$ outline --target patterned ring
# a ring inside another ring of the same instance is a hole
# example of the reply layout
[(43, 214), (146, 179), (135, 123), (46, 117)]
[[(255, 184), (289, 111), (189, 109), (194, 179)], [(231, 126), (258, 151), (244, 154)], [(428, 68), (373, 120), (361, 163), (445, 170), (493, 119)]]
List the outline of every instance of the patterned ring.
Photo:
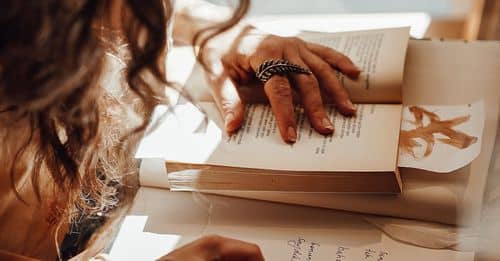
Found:
[(277, 75), (285, 75), (289, 73), (311, 74), (311, 71), (308, 69), (292, 63), (286, 60), (282, 59), (270, 59), (264, 61), (258, 68), (255, 73), (257, 78), (264, 83), (268, 81), (272, 76)]

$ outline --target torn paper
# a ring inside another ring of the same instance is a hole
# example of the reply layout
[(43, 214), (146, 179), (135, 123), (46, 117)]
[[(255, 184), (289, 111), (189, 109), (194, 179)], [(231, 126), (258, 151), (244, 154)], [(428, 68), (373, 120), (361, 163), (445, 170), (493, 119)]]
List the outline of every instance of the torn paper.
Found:
[(429, 170), (435, 172), (450, 172), (468, 164), (479, 155), (481, 148), (481, 141), (484, 124), (484, 105), (482, 101), (462, 105), (444, 106), (427, 105), (409, 106), (405, 106), (403, 110), (403, 118), (400, 136), (398, 166)]

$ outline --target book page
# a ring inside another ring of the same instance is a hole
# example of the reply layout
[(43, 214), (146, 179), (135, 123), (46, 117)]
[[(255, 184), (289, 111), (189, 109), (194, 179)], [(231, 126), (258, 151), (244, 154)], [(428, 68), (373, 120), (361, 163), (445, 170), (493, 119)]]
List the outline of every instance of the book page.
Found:
[[(330, 47), (348, 56), (362, 71), (359, 78), (353, 81), (338, 72), (337, 76), (346, 88), (351, 98), (354, 103), (401, 103), (403, 78), (409, 34), (409, 27), (394, 28), (359, 31), (330, 33), (318, 32), (304, 32), (297, 36), (307, 41)], [(204, 76), (204, 69), (198, 64), (193, 65), (192, 50), (188, 48), (181, 51), (177, 48), (178, 53), (172, 57), (183, 56), (176, 63), (172, 62), (169, 78), (177, 80), (184, 85), (184, 90), (197, 101), (210, 101), (209, 84)], [(251, 103), (256, 102), (267, 102), (260, 82), (254, 82), (244, 86), (239, 86), (239, 90), (243, 97)], [(323, 100), (327, 103), (333, 102), (329, 95), (323, 94)], [(184, 72), (178, 68), (185, 67)]]
[[(495, 142), (499, 117), (498, 101), (500, 76), (497, 71), (500, 65), (500, 59), (495, 59), (499, 53), (498, 42), (479, 42), (410, 40), (403, 87), (404, 103), (414, 105), (422, 104), (447, 105), (465, 104), (484, 98), (485, 121), (480, 154), (468, 167), (459, 169), (448, 175), (439, 175), (426, 171), (402, 167), (401, 172), (405, 190), (398, 198), (381, 195), (357, 195), (300, 193), (252, 192), (232, 192), (233, 196), (321, 207), (338, 209), (389, 216), (393, 216), (432, 221), (449, 224), (475, 224), (480, 220), (484, 188), (488, 175), (488, 168)], [(164, 162), (161, 158), (156, 166), (162, 173), (151, 178), (150, 182), (156, 184), (167, 178), (164, 168)], [(196, 89), (205, 100), (212, 100), (205, 85), (199, 84)], [(190, 48), (179, 50), (189, 58), (192, 52)], [(149, 146), (162, 154), (165, 148)], [(183, 55), (178, 65), (183, 65), (187, 61)], [(162, 145), (163, 135), (157, 135), (158, 143)], [(154, 151), (144, 154), (154, 158)], [(150, 174), (141, 172), (141, 179)], [(433, 211), (429, 211), (429, 206), (433, 206)], [(478, 70), (473, 68), (483, 68)]]
[(351, 99), (356, 103), (401, 103), (402, 99), (401, 90), (406, 53), (409, 36), (409, 27), (398, 28), (334, 33), (320, 33), (306, 32), (301, 34), (300, 37), (307, 41), (320, 44), (334, 49), (348, 56), (362, 71), (358, 80), (354, 81), (338, 73), (338, 77), (349, 92)]
[[(113, 260), (151, 260), (156, 259), (200, 236), (215, 234), (255, 243), (259, 246), (266, 260), (319, 261), (341, 260), (345, 261), (364, 260), (368, 261), (431, 260), (473, 260), (474, 252), (462, 252), (449, 250), (424, 248), (402, 243), (385, 234), (375, 226), (365, 221), (364, 216), (325, 209), (296, 206), (194, 193), (170, 192), (166, 190), (143, 187), (139, 190), (129, 215), (125, 219), (109, 254)], [(416, 231), (413, 237), (422, 237)]]
[[(162, 157), (168, 161), (185, 163), (204, 164), (248, 168), (299, 171), (355, 171), (359, 172), (394, 171), (396, 167), (399, 134), (402, 105), (364, 104), (357, 105), (357, 117), (344, 117), (337, 113), (332, 106), (327, 105), (326, 110), (335, 128), (334, 135), (325, 136), (318, 133), (311, 127), (302, 109), (297, 108), (296, 113), (298, 128), (297, 142), (291, 146), (283, 142), (277, 129), (275, 118), (269, 105), (260, 104), (248, 105), (245, 114), (245, 120), (240, 130), (232, 135), (227, 135), (224, 130), (222, 120), (215, 104), (208, 102), (199, 104), (204, 113), (190, 103), (176, 105), (155, 130), (144, 137), (136, 154), (136, 158), (155, 158)], [(166, 109), (164, 106), (156, 111), (157, 116), (164, 114)]]

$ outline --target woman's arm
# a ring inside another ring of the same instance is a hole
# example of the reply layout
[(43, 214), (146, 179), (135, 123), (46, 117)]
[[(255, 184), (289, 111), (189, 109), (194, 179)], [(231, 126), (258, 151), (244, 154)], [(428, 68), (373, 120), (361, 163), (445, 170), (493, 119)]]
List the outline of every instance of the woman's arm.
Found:
[(159, 261), (174, 261), (195, 260), (202, 261), (225, 260), (236, 260), (259, 261), (264, 261), (264, 258), (259, 247), (254, 244), (234, 239), (227, 238), (219, 236), (205, 236), (171, 252), (168, 254), (160, 258)]
[(0, 260), (20, 261), (38, 261), (40, 260), (29, 257), (23, 256), (10, 252), (3, 250), (0, 249)]

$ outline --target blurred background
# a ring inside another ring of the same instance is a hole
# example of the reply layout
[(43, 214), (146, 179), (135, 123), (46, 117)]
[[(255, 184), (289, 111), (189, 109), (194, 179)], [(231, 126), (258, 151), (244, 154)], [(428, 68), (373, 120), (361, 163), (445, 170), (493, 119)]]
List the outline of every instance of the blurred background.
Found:
[[(248, 18), (255, 20), (257, 24), (266, 25), (266, 21), (277, 18), (293, 22), (297, 16), (324, 16), (334, 17), (338, 22), (332, 24), (330, 28), (319, 27), (314, 29), (325, 31), (337, 31), (399, 26), (411, 26), (411, 35), (415, 38), (434, 38), (474, 40), (479, 39), (500, 39), (500, 0), (375, 0), (253, 0)], [(218, 4), (225, 4), (228, 0), (209, 0)], [(312, 17), (311, 22), (314, 26), (314, 18)], [(306, 27), (311, 29), (311, 24)]]

